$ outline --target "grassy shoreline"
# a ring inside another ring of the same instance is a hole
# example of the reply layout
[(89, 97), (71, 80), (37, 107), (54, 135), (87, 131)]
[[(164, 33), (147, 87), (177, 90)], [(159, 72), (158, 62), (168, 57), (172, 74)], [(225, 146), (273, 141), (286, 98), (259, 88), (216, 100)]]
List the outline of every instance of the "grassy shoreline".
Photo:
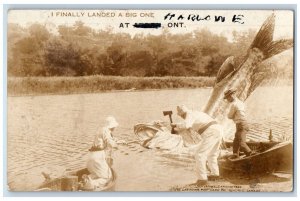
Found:
[[(215, 79), (215, 77), (170, 77), (172, 76), (164, 77), (132, 77), (110, 76), (84, 76), (80, 77), (8, 77), (7, 82), (7, 90), (8, 96), (19, 96), (42, 95), (50, 95), (74, 94), (95, 93), (114, 92), (143, 91), (147, 90), (176, 89), (183, 88), (188, 89), (213, 87)], [(279, 79), (271, 82), (266, 82), (261, 86), (293, 86), (293, 79)]]
[(212, 87), (215, 79), (214, 77), (170, 77), (132, 77), (110, 76), (85, 76), (81, 77), (9, 77), (7, 81), (7, 91), (9, 96), (30, 95), (59, 94), (67, 94), (90, 93), (108, 92), (117, 91), (129, 91), (152, 90), (166, 89), (189, 88), (195, 88)]

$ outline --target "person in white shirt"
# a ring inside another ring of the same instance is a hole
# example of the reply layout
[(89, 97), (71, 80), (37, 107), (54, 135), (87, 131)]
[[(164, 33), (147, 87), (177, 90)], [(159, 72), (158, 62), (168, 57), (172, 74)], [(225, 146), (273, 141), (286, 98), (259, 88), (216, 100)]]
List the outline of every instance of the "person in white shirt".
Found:
[(95, 137), (93, 144), (89, 151), (87, 163), (87, 168), (90, 174), (83, 177), (85, 181), (83, 188), (91, 190), (105, 186), (112, 178), (112, 168), (111, 170), (112, 162), (112, 152), (114, 148), (117, 148), (117, 144), (124, 143), (126, 142), (122, 140), (118, 140), (111, 135), (115, 129), (119, 125), (115, 118), (111, 116), (106, 118), (106, 125), (99, 131)]
[(224, 94), (224, 99), (225, 99), (232, 104), (231, 105), (229, 112), (227, 116), (228, 118), (233, 120), (236, 125), (236, 130), (235, 137), (233, 143), (233, 153), (235, 158), (239, 158), (239, 152), (242, 151), (248, 156), (249, 156), (255, 153), (250, 149), (246, 143), (246, 135), (249, 130), (249, 129), (246, 118), (245, 111), (245, 104), (235, 96), (235, 92), (237, 92), (233, 89), (228, 89)]
[[(171, 126), (175, 128), (175, 130), (179, 131), (182, 129), (190, 129), (200, 134), (202, 139), (200, 142), (197, 147), (198, 147), (195, 154), (196, 166), (196, 171), (198, 179), (196, 183), (197, 186), (202, 186), (207, 184), (208, 180), (216, 180), (219, 176), (219, 170), (218, 163), (217, 159), (219, 155), (220, 146), (222, 139), (223, 134), (223, 130), (222, 126), (217, 123), (214, 119), (207, 114), (203, 112), (189, 110), (186, 106), (177, 106), (177, 115), (184, 119), (183, 123), (172, 123)], [(206, 164), (207, 163), (211, 173), (208, 177)]]

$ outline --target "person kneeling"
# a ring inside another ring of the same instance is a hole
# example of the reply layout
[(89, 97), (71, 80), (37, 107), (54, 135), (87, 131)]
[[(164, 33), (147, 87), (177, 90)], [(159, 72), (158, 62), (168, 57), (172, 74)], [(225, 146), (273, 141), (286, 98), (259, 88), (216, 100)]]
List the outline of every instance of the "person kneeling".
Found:
[(117, 141), (112, 135), (112, 133), (118, 125), (118, 124), (114, 117), (110, 116), (106, 118), (106, 126), (101, 129), (103, 130), (98, 132), (94, 140), (93, 146), (89, 150), (87, 164), (87, 168), (90, 174), (83, 176), (84, 185), (83, 186), (83, 190), (92, 190), (104, 188), (112, 179), (113, 175), (111, 167), (112, 165), (112, 152), (113, 148), (117, 148), (117, 143), (123, 143), (123, 141)]

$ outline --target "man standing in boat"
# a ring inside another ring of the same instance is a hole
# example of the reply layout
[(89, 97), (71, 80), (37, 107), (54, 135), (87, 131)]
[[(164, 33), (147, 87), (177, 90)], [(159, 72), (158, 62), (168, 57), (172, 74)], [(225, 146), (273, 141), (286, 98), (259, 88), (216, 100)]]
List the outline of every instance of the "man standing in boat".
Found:
[[(179, 131), (182, 129), (188, 129), (192, 131), (196, 132), (200, 135), (202, 139), (198, 145), (196, 151), (195, 155), (196, 165), (196, 171), (198, 178), (196, 185), (201, 186), (208, 184), (208, 180), (216, 180), (219, 176), (219, 170), (217, 158), (218, 158), (220, 146), (223, 134), (223, 130), (222, 126), (217, 123), (214, 119), (207, 114), (202, 112), (189, 110), (186, 106), (177, 106), (177, 115), (184, 119), (184, 123), (172, 123), (171, 126), (175, 128), (175, 130)], [(207, 171), (206, 165), (207, 163), (209, 168), (212, 175), (207, 176)]]
[(227, 116), (228, 118), (233, 120), (236, 125), (236, 130), (235, 137), (233, 143), (233, 151), (234, 157), (232, 158), (239, 158), (239, 152), (242, 151), (248, 156), (249, 156), (255, 153), (250, 149), (246, 143), (246, 135), (249, 130), (249, 128), (246, 119), (245, 111), (245, 107), (244, 103), (235, 96), (236, 90), (232, 89), (228, 89), (224, 94), (224, 99), (231, 103), (231, 106), (229, 112)]

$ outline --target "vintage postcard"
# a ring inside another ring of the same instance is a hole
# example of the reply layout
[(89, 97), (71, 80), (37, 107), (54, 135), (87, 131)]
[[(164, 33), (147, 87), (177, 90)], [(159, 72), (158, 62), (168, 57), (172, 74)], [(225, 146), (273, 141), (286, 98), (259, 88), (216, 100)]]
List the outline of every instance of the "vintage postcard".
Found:
[(145, 191), (230, 192), (293, 192), (294, 164), (293, 112), (294, 88), (294, 12), (290, 10), (103, 10), (80, 10), (56, 9), (50, 10), (10, 9), (7, 18), (7, 190), (12, 191)]

